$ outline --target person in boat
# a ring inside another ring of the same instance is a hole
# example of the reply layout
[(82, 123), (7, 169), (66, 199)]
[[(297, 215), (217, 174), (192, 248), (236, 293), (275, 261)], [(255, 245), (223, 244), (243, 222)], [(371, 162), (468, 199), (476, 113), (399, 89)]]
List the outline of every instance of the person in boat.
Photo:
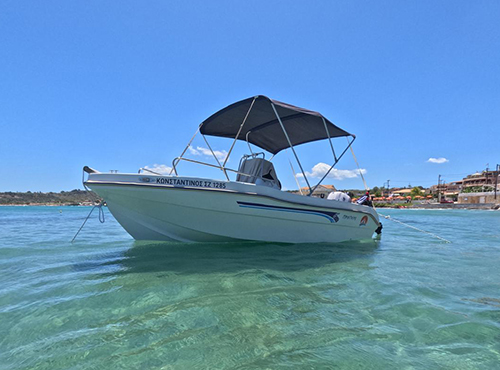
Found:
[(372, 206), (372, 202), (370, 198), (371, 198), (368, 190), (365, 195), (357, 200), (356, 203), (362, 205)]

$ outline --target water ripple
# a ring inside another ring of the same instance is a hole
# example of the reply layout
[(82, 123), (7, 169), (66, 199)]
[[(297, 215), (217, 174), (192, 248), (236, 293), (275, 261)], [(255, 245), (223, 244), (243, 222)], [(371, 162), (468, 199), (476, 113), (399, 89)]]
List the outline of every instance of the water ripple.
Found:
[(0, 215), (0, 369), (85, 369), (89, 368), (208, 369), (278, 369), (282, 368), (397, 369), (408, 368), (443, 369), (496, 368), (500, 360), (500, 244), (500, 213), (481, 211), (435, 211), (389, 210), (385, 213), (452, 240), (452, 244), (443, 244), (420, 233), (386, 222), (380, 242), (297, 245), (250, 243), (194, 244), (147, 242), (133, 242), (109, 214), (104, 225), (92, 219), (75, 245), (68, 243), (89, 209), (66, 207), (61, 214), (55, 207), (1, 207)]

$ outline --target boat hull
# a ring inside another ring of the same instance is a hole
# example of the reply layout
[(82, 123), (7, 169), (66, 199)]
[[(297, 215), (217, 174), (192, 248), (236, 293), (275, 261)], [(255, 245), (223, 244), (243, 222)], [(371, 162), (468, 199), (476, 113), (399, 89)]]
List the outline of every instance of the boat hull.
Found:
[(305, 197), (255, 185), (193, 178), (182, 178), (162, 176), (110, 175), (92, 174), (86, 184), (105, 200), (111, 213), (130, 235), (138, 240), (155, 240), (197, 242), (225, 242), (246, 240), (272, 242), (296, 243), (337, 242), (352, 240), (370, 239), (378, 225), (378, 216), (372, 208), (348, 203)]

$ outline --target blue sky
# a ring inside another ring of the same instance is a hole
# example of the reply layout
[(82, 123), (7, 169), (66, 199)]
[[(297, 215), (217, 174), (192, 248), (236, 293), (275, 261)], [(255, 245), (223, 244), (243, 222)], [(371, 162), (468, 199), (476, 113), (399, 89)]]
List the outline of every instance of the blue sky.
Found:
[[(140, 166), (169, 165), (173, 157), (178, 156), (202, 120), (232, 102), (259, 94), (320, 112), (341, 127), (357, 135), (354, 150), (370, 187), (380, 186), (389, 178), (393, 186), (434, 184), (441, 173), (447, 182), (500, 162), (500, 1), (301, 1), (150, 1), (146, 2), (114, 1), (1, 1), (0, 10), (0, 191), (57, 191), (81, 188), (81, 169), (85, 164), (102, 171), (136, 172)], [(313, 166), (332, 161), (327, 142), (298, 147), (305, 169), (314, 175)], [(349, 152), (337, 168), (347, 170), (328, 180), (339, 188), (363, 187), (360, 178), (347, 178), (356, 167)], [(296, 187), (285, 151), (276, 157), (277, 171), (286, 188)], [(182, 166), (180, 174), (217, 177), (221, 174), (202, 167)], [(228, 163), (235, 168), (246, 147), (242, 142)], [(194, 142), (191, 155), (203, 159), (203, 140)], [(230, 140), (213, 140), (214, 150), (228, 150)], [(446, 158), (445, 163), (429, 163), (428, 158)], [(336, 144), (339, 148), (346, 142), (340, 138)]]

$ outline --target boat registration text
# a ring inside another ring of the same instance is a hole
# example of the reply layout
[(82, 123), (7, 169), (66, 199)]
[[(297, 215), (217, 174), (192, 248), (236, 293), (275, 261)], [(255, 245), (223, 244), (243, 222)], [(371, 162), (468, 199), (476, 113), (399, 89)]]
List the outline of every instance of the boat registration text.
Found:
[(189, 179), (167, 178), (156, 178), (156, 184), (168, 185), (179, 186), (200, 187), (209, 188), (222, 189), (226, 189), (226, 183), (222, 182), (213, 181), (207, 180), (193, 180)]

